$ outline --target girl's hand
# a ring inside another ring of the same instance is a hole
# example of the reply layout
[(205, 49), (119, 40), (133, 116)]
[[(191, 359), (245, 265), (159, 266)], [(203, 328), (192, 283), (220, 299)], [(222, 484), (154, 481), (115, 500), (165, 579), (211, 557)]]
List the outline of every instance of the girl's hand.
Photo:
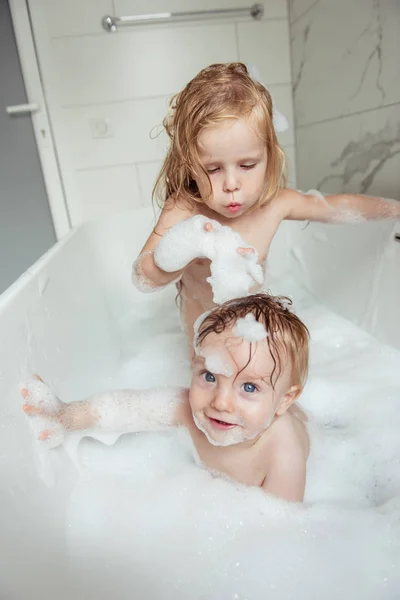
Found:
[(254, 254), (255, 251), (254, 248), (248, 247), (239, 247), (238, 249), (237, 247), (237, 252), (243, 256), (250, 255)]

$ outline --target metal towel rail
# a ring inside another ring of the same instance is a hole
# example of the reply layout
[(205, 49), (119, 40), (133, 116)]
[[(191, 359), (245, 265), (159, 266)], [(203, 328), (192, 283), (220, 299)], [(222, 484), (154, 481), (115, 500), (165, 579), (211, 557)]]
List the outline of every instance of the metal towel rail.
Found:
[(108, 15), (102, 18), (102, 25), (106, 32), (115, 32), (119, 27), (134, 26), (161, 23), (172, 23), (186, 21), (208, 19), (250, 16), (256, 19), (261, 19), (263, 15), (264, 9), (263, 4), (254, 4), (253, 6), (245, 8), (222, 9), (216, 10), (170, 13), (170, 12), (119, 17), (115, 17)]

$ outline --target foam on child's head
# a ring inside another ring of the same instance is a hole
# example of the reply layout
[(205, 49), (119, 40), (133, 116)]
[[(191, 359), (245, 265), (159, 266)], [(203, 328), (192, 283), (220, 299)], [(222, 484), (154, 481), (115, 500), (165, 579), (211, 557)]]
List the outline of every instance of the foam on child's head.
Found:
[(260, 293), (228, 301), (203, 314), (195, 323), (194, 347), (197, 353), (206, 338), (210, 333), (220, 334), (227, 329), (232, 328), (233, 336), (239, 336), (250, 344), (266, 341), (274, 361), (275, 366), (271, 376), (271, 382), (274, 386), (284, 367), (283, 360), (288, 357), (291, 365), (291, 385), (299, 385), (304, 386), (308, 371), (308, 347), (309, 333), (307, 328), (304, 324), (289, 308), (292, 304), (291, 299), (284, 297), (275, 297), (265, 293)]
[(241, 63), (212, 64), (204, 69), (186, 85), (182, 91), (174, 96), (170, 103), (170, 110), (164, 121), (164, 127), (170, 139), (170, 147), (153, 192), (164, 202), (171, 197), (192, 203), (202, 201), (193, 174), (200, 171), (208, 178), (208, 174), (202, 166), (199, 156), (198, 139), (201, 132), (208, 127), (215, 126), (229, 118), (254, 118), (257, 132), (263, 140), (267, 148), (268, 158), (264, 189), (260, 195), (259, 205), (274, 197), (284, 183), (285, 156), (278, 143), (273, 121), (274, 109), (271, 95), (261, 83), (252, 79), (246, 66)]

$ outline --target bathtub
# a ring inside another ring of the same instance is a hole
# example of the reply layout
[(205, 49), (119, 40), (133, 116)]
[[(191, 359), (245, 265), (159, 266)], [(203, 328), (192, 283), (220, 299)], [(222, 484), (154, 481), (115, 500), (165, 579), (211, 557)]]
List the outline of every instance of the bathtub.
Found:
[[(344, 229), (305, 228), (300, 224), (284, 226), (272, 245), (268, 284), (274, 293), (291, 293), (314, 338), (312, 369), (303, 405), (316, 415), (315, 436), (305, 506), (292, 506), (210, 475), (193, 463), (189, 442), (181, 431), (176, 439), (165, 433), (126, 436), (111, 447), (89, 439), (82, 441), (76, 461), (62, 448), (44, 452), (32, 435), (28, 419), (22, 412), (18, 383), (38, 372), (66, 402), (106, 389), (125, 386), (150, 387), (162, 384), (189, 385), (189, 369), (172, 288), (144, 296), (130, 284), (131, 265), (155, 221), (151, 208), (118, 214), (105, 220), (86, 224), (66, 236), (0, 297), (1, 551), (0, 598), (5, 600), (85, 598), (143, 599), (152, 598), (279, 598), (385, 598), (393, 600), (400, 595), (399, 566), (400, 479), (397, 405), (400, 400), (400, 352), (394, 347), (400, 340), (399, 318), (392, 325), (380, 315), (389, 311), (378, 292), (388, 261), (398, 249), (387, 246), (395, 231), (392, 224), (363, 225), (356, 246), (353, 228), (342, 234), (340, 245), (329, 240)], [(344, 279), (339, 272), (344, 262), (349, 262)], [(368, 411), (360, 409), (364, 395)], [(379, 411), (373, 398), (382, 403)]]

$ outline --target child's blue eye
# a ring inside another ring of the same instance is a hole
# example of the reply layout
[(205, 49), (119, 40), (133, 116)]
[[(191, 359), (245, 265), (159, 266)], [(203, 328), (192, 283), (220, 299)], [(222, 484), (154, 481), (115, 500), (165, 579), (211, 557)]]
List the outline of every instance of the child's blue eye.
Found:
[(245, 383), (243, 386), (244, 391), (250, 393), (252, 393), (256, 391), (257, 389), (255, 385), (251, 383)]
[(208, 174), (212, 174), (216, 173), (219, 169), (218, 167), (215, 168), (207, 169)]
[(214, 375), (210, 372), (205, 372), (204, 374), (203, 372), (203, 376), (206, 381), (211, 383), (215, 382), (215, 379)]
[(243, 169), (248, 170), (249, 170), (253, 168), (257, 165), (256, 164), (253, 164), (249, 165), (241, 165)]

